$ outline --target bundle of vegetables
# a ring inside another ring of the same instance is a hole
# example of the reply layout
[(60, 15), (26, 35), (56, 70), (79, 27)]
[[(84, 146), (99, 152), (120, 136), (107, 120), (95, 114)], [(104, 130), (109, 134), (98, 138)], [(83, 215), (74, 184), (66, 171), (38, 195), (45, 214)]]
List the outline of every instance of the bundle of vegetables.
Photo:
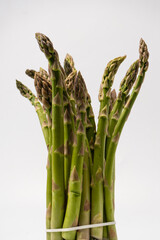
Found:
[[(61, 66), (58, 54), (49, 38), (40, 33), (36, 33), (36, 38), (41, 50), (45, 55), (48, 61), (48, 72), (41, 68), (38, 73), (34, 70), (26, 70), (26, 74), (34, 79), (34, 83), (37, 95), (37, 97), (24, 85), (20, 81), (16, 81), (17, 87), (22, 95), (28, 99), (35, 108), (37, 114), (39, 119), (48, 151), (47, 170), (46, 205), (46, 229), (67, 228), (84, 225), (101, 223), (114, 221), (114, 197), (115, 175), (115, 154), (122, 130), (139, 92), (145, 76), (148, 66), (148, 59), (149, 55), (146, 43), (141, 38), (139, 49), (139, 59), (132, 64), (121, 82), (118, 94), (112, 87), (115, 75), (120, 65), (124, 60), (126, 56), (115, 58), (108, 63), (105, 69), (100, 87), (99, 95), (100, 107), (97, 128), (96, 127), (90, 96), (81, 73), (75, 69), (73, 58), (67, 53), (64, 63), (64, 67)], [(117, 239), (116, 228), (114, 224), (109, 226), (84, 229), (76, 231), (56, 232), (47, 232), (47, 240), (75, 240), (104, 239), (113, 240)]]

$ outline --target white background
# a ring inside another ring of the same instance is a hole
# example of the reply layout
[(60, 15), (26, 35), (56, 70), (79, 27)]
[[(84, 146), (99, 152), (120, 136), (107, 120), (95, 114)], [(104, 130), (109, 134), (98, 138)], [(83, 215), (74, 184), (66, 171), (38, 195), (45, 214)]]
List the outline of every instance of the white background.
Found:
[(159, 239), (160, 219), (160, 127), (160, 103), (159, 99), (160, 87), (160, 76), (159, 72), (160, 66), (160, 1), (140, 0), (130, 1), (124, 0), (100, 1), (74, 1), (48, 0), (44, 1), (6, 0), (0, 0), (0, 82), (0, 107), (1, 111), (0, 128), (0, 240), (7, 240), (45, 240), (45, 204), (46, 164), (47, 152), (36, 113), (30, 103), (20, 95), (15, 85), (15, 79), (18, 79), (34, 91), (33, 81), (25, 75), (26, 68), (32, 68), (38, 70), (40, 66), (47, 69), (47, 62), (43, 54), (40, 50), (34, 36), (35, 32), (41, 32), (47, 35), (53, 42), (55, 47), (58, 51), (62, 63), (67, 52), (73, 56), (77, 69), (80, 70), (85, 79), (92, 101), (95, 114), (97, 119), (99, 106), (98, 93), (102, 75), (107, 62), (113, 58), (127, 54), (127, 58), (118, 71), (114, 85), (118, 91), (119, 84), (130, 64), (138, 58), (138, 51), (139, 41), (141, 37), (147, 42), (150, 55), (150, 66), (140, 93), (123, 131), (117, 151), (116, 160), (116, 218), (118, 235), (120, 240), (142, 240)]

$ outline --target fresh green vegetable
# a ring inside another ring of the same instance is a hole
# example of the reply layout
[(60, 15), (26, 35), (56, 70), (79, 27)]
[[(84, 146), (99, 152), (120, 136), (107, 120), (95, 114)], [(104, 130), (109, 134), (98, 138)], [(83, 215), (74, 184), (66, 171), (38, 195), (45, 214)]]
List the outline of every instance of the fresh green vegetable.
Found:
[[(122, 130), (138, 95), (148, 68), (148, 61), (149, 55), (146, 43), (141, 38), (139, 50), (139, 59), (132, 64), (120, 84), (118, 96), (112, 86), (115, 76), (121, 64), (124, 60), (126, 56), (113, 59), (107, 65), (105, 69), (100, 87), (99, 95), (100, 107), (97, 128), (96, 127), (94, 114), (90, 96), (81, 73), (76, 70), (73, 59), (68, 53), (64, 61), (64, 68), (60, 63), (58, 54), (49, 38), (40, 33), (36, 33), (36, 37), (39, 47), (46, 57), (48, 61), (48, 72), (42, 68), (38, 71), (26, 69), (26, 73), (29, 77), (33, 78), (37, 97), (24, 85), (20, 81), (16, 80), (16, 84), (22, 96), (28, 99), (35, 108), (44, 137), (48, 152), (47, 169), (46, 204), (46, 229), (66, 228), (97, 223), (110, 222), (114, 221), (115, 181), (115, 157), (116, 151)], [(116, 225), (111, 225), (106, 227), (100, 227), (88, 229), (61, 232), (47, 232), (47, 240), (97, 240), (117, 240)]]

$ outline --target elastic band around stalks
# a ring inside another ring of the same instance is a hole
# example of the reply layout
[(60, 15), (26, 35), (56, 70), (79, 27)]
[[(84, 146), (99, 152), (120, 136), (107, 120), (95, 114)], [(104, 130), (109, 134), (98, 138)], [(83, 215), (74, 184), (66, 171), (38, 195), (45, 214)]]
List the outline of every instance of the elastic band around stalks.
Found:
[(116, 223), (114, 222), (105, 222), (107, 223), (92, 224), (88, 225), (76, 226), (78, 227), (64, 228), (50, 229), (46, 229), (46, 232), (67, 232), (72, 231), (85, 229), (92, 228), (101, 227), (106, 226), (113, 225)]

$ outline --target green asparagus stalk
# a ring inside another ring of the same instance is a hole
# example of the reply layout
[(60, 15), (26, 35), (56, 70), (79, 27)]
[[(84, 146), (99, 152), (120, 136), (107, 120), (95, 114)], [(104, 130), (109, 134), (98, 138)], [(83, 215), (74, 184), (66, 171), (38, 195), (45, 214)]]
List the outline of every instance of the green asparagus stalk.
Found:
[[(139, 50), (140, 54), (139, 60), (140, 64), (140, 72), (137, 79), (136, 80), (131, 94), (119, 118), (114, 130), (108, 150), (107, 154), (105, 170), (104, 188), (105, 190), (105, 206), (107, 221), (114, 221), (114, 212), (112, 195), (113, 181), (113, 172), (115, 153), (119, 140), (121, 132), (130, 112), (137, 97), (144, 79), (148, 66), (148, 61), (149, 55), (146, 43), (141, 39), (140, 42), (140, 46)], [(109, 238), (111, 240), (117, 240), (117, 235), (115, 225), (111, 225), (113, 226), (108, 226)]]
[[(113, 132), (119, 117), (121, 113), (125, 102), (128, 97), (129, 92), (133, 85), (136, 79), (138, 71), (139, 64), (139, 60), (137, 60), (131, 65), (122, 81), (120, 85), (118, 97), (117, 97), (114, 105), (112, 102), (113, 106), (111, 112), (109, 116), (109, 122), (108, 133), (109, 133), (106, 140), (106, 155), (107, 157), (108, 148), (111, 140), (112, 134)], [(114, 203), (115, 199), (114, 200), (115, 188), (115, 160), (114, 158), (113, 177), (112, 198), (113, 206), (113, 210), (115, 205)]]
[[(80, 226), (85, 225), (91, 224), (90, 223), (90, 168), (89, 153), (87, 145), (87, 143), (86, 142), (85, 149), (84, 157), (83, 170), (83, 176), (82, 191), (81, 208), (80, 210), (79, 223)], [(77, 240), (89, 240), (90, 238), (90, 230), (88, 229), (82, 229), (84, 230), (79, 230), (77, 233)]]
[[(107, 227), (108, 226), (104, 226), (103, 229), (103, 240), (109, 240), (108, 236)], [(107, 222), (106, 217), (105, 210), (103, 213), (103, 218), (104, 220), (102, 221)]]
[[(46, 228), (49, 229), (51, 228), (51, 215), (52, 195), (52, 172), (51, 168), (52, 158), (51, 148), (52, 144), (52, 131), (51, 126), (52, 128), (51, 115), (50, 111), (51, 109), (51, 102), (52, 94), (51, 83), (49, 82), (49, 78), (48, 73), (43, 69), (41, 67), (39, 72), (34, 71), (36, 70), (31, 70), (27, 69), (26, 72), (27, 75), (34, 79), (35, 86), (38, 97), (38, 98), (42, 103), (47, 113), (48, 119), (49, 140), (48, 154), (47, 165), (46, 167), (47, 171), (47, 177), (46, 196)], [(47, 233), (47, 240), (51, 240), (51, 233)]]
[[(101, 112), (99, 119), (101, 118), (101, 127), (100, 125), (97, 131), (96, 139), (94, 147), (94, 158), (92, 176), (92, 200), (91, 219), (91, 223), (102, 223), (103, 221), (103, 183), (102, 185), (103, 177), (103, 163), (104, 153), (103, 149), (105, 145), (105, 138), (102, 137), (106, 135), (107, 114), (107, 109), (108, 108), (104, 107)], [(91, 236), (98, 239), (102, 239), (103, 229), (104, 228), (93, 228), (91, 231)], [(97, 164), (94, 162), (97, 161)], [(98, 134), (99, 131), (99, 136)]]
[[(109, 118), (110, 120), (110, 115), (113, 108), (115, 102), (117, 98), (116, 90), (114, 88), (111, 92), (110, 100), (109, 113)], [(113, 176), (113, 206), (115, 206), (114, 203), (115, 186), (115, 159), (114, 161)], [(107, 231), (107, 226), (103, 228), (103, 238), (106, 239), (107, 239), (108, 234)], [(104, 212), (104, 222), (108, 221), (106, 219), (105, 211)], [(106, 138), (106, 149), (107, 147), (107, 136)], [(108, 124), (108, 129), (110, 126), (110, 124)], [(106, 150), (106, 154), (107, 154), (107, 148)], [(110, 137), (109, 135), (108, 133), (108, 137)], [(106, 159), (106, 155), (105, 156)], [(105, 205), (104, 208), (105, 209)], [(109, 130), (108, 131), (109, 133)]]
[(71, 117), (71, 110), (70, 105), (66, 105), (68, 106), (63, 109), (65, 109), (64, 116), (64, 173), (65, 189), (66, 195), (68, 191), (68, 189), (69, 179), (71, 163), (72, 152), (73, 136), (74, 132), (73, 128), (73, 123)]
[[(131, 65), (122, 81), (121, 82), (118, 96), (115, 101), (113, 99), (112, 103), (112, 108), (109, 117), (109, 124), (108, 131), (109, 133), (107, 137), (106, 146), (106, 154), (107, 156), (108, 147), (110, 143), (111, 137), (114, 130), (116, 124), (118, 120), (118, 115), (119, 117), (121, 113), (124, 105), (127, 99), (128, 99), (129, 93), (136, 79), (138, 72), (139, 64), (139, 60), (137, 60)], [(112, 92), (112, 98), (115, 99), (115, 94), (116, 93)], [(113, 102), (116, 103), (114, 105)]]
[[(44, 35), (40, 33), (36, 33), (36, 38), (38, 42), (39, 46), (41, 50), (45, 55), (48, 60), (52, 85), (52, 200), (51, 223), (51, 228), (61, 228), (63, 223), (64, 211), (65, 202), (64, 191), (64, 135), (63, 112), (63, 87), (61, 70), (59, 66), (59, 59), (58, 54), (54, 48), (50, 40)], [(61, 240), (62, 236), (61, 233), (51, 233), (51, 240)]]
[(67, 54), (64, 61), (64, 68), (66, 75), (67, 76), (65, 80), (65, 84), (67, 91), (68, 94), (70, 98), (70, 102), (72, 107), (72, 110), (74, 114), (75, 116), (76, 114), (75, 102), (74, 89), (75, 83), (75, 79), (77, 75), (77, 72), (74, 66), (74, 62), (72, 57), (68, 54)]
[[(80, 212), (79, 221), (79, 225), (85, 225), (90, 223), (90, 173), (92, 164), (92, 160), (91, 151), (87, 136), (85, 135), (85, 152), (84, 159), (83, 168), (82, 195)], [(87, 110), (88, 108), (92, 108), (91, 106), (91, 102), (89, 98), (90, 97), (88, 93), (87, 88), (82, 76), (81, 75), (79, 71), (78, 75), (79, 73), (81, 80), (81, 84), (82, 84), (86, 94), (86, 102), (85, 107), (86, 111), (85, 118), (86, 116), (85, 123), (85, 129), (87, 126)], [(89, 239), (90, 235), (90, 230), (88, 229), (82, 229), (84, 230), (79, 230), (77, 233), (77, 239), (85, 240)], [(77, 116), (78, 121), (80, 117), (77, 114)], [(75, 101), (77, 105), (78, 105), (76, 101)]]
[(110, 141), (109, 141), (111, 137), (115, 126), (117, 122), (117, 116), (119, 116), (121, 112), (126, 99), (128, 96), (129, 92), (131, 89), (136, 79), (138, 71), (139, 64), (139, 60), (137, 60), (131, 65), (122, 81), (121, 82), (120, 86), (119, 91), (118, 97), (116, 99), (115, 104), (114, 104), (111, 112), (109, 116), (109, 125), (108, 132), (109, 130), (109, 135), (107, 138), (107, 145), (109, 145)]
[[(51, 218), (52, 200), (52, 167), (51, 169), (52, 161), (52, 150), (51, 152), (52, 146), (52, 121), (49, 115), (48, 116), (48, 120), (49, 138), (49, 145), (48, 156), (46, 170), (47, 168), (47, 178), (46, 195), (46, 229), (51, 229)], [(51, 240), (51, 233), (48, 233), (47, 231), (47, 240)]]
[[(75, 85), (75, 97), (77, 105), (78, 118), (77, 121), (78, 125), (77, 132), (77, 136), (74, 143), (73, 148), (73, 150), (71, 168), (69, 183), (68, 198), (66, 211), (63, 226), (63, 228), (73, 227), (78, 225), (79, 216), (81, 200), (82, 186), (82, 179), (83, 163), (84, 159), (85, 141), (85, 108), (86, 94), (83, 83), (83, 79), (80, 73), (81, 72), (79, 72), (76, 78)], [(71, 231), (73, 232), (64, 232), (62, 233), (62, 237), (67, 240), (74, 240), (76, 235), (76, 231)]]
[[(61, 75), (61, 78), (64, 80), (66, 78), (66, 74), (62, 66), (61, 65), (60, 61), (59, 60), (58, 58), (58, 62), (57, 62), (59, 67), (59, 71)], [(51, 72), (50, 67), (48, 67), (49, 76), (49, 80), (52, 74), (52, 70)], [(54, 49), (56, 53), (57, 54), (58, 54), (56, 50)]]
[[(76, 110), (75, 105), (74, 88), (75, 80), (77, 73), (76, 71), (72, 71), (64, 80), (64, 91), (63, 95), (64, 99), (64, 113), (65, 111), (64, 118), (64, 144), (65, 148), (64, 155), (64, 167), (65, 183), (65, 187), (66, 193), (68, 190), (69, 178), (70, 174), (71, 160), (72, 156), (74, 139), (76, 135), (75, 122), (75, 116)], [(73, 96), (71, 100), (71, 95)]]
[[(88, 140), (87, 138), (86, 143), (88, 147), (90, 161), (92, 162), (91, 155), (91, 146), (95, 145), (94, 144), (94, 141), (93, 144), (90, 140), (90, 145), (88, 141), (92, 138), (93, 132), (95, 135), (95, 124), (94, 115), (91, 104), (91, 100), (89, 94), (88, 94), (86, 86), (83, 80), (84, 89), (85, 88), (86, 90), (85, 90), (87, 93), (86, 106), (86, 110), (88, 118), (90, 122), (90, 125), (87, 121), (86, 128), (86, 133), (88, 129), (88, 131), (90, 138), (88, 136)], [(72, 111), (71, 117), (75, 119), (76, 117), (76, 108), (75, 93), (74, 89), (76, 76), (77, 76), (77, 72), (75, 68), (73, 68), (73, 71), (69, 74), (65, 80), (65, 84), (67, 92), (67, 93), (69, 96), (68, 100), (69, 100), (71, 107)], [(90, 132), (89, 128), (93, 128), (92, 129)], [(92, 126), (91, 124), (92, 122)], [(94, 132), (93, 130), (94, 128)], [(81, 77), (82, 79), (82, 76)], [(73, 119), (72, 120), (73, 122)]]
[(74, 92), (75, 80), (77, 75), (77, 71), (75, 70), (69, 74), (65, 80), (65, 84), (67, 92), (69, 96), (69, 100), (72, 108), (73, 114), (76, 115), (76, 108), (75, 97)]
[[(103, 221), (103, 204), (104, 206), (103, 197), (103, 169), (105, 153), (105, 143), (107, 130), (108, 114), (109, 110), (110, 92), (111, 87), (113, 83), (114, 77), (120, 65), (123, 61), (125, 59), (125, 55), (124, 57), (120, 57), (113, 60), (108, 63), (103, 76), (100, 91), (99, 97), (100, 103), (100, 110), (97, 131), (96, 138), (94, 148), (94, 159), (93, 163), (92, 180), (92, 200), (91, 217), (91, 221), (93, 224), (96, 223), (102, 223)], [(103, 227), (98, 227), (100, 228), (93, 228), (91, 231), (91, 236), (98, 239), (102, 239), (103, 235)]]
[(116, 90), (114, 88), (111, 92), (110, 99), (109, 113), (110, 114), (113, 108), (115, 102), (117, 98)]
[(94, 145), (96, 132), (96, 128), (95, 119), (91, 103), (91, 99), (89, 93), (87, 93), (87, 105), (86, 110), (87, 114), (87, 118), (86, 133), (89, 145), (91, 151), (92, 157), (93, 159), (94, 149)]
[[(88, 121), (90, 116), (90, 118), (94, 121), (91, 123), (95, 123), (94, 120), (94, 115), (91, 116), (91, 112), (92, 108), (91, 104), (91, 100), (86, 87), (84, 84), (84, 88), (86, 89), (87, 96), (86, 101), (86, 116), (87, 118), (85, 126), (86, 126), (85, 146), (84, 162), (83, 167), (83, 175), (82, 196), (80, 213), (79, 220), (79, 226), (91, 224), (90, 223), (90, 186), (91, 174), (90, 176), (92, 165), (92, 155), (91, 151), (94, 149), (91, 149), (91, 148), (93, 144), (91, 146), (91, 140), (90, 143), (89, 145), (89, 141), (92, 138), (94, 138), (95, 130), (95, 126), (94, 124), (89, 126)], [(90, 229), (82, 229), (84, 230), (79, 230), (77, 233), (77, 240), (89, 240), (90, 238)], [(88, 131), (88, 139), (87, 136), (87, 126), (88, 128), (92, 128), (93, 131)]]
[[(41, 105), (35, 95), (24, 85), (19, 81), (18, 80), (16, 81), (17, 87), (20, 91), (21, 94), (25, 97), (29, 99), (29, 100), (35, 108), (39, 119), (44, 136), (48, 150), (48, 154), (47, 173), (47, 187), (46, 200), (47, 198), (46, 205), (47, 209), (46, 214), (46, 227), (49, 228), (50, 228), (50, 224), (51, 218), (50, 220), (51, 212), (51, 182), (51, 173), (50, 169), (51, 157), (50, 151), (51, 131), (50, 120), (47, 121), (46, 115)], [(47, 233), (47, 240), (50, 240), (50, 233)], [(48, 127), (47, 125), (48, 122)]]
[(31, 91), (30, 89), (20, 82), (21, 81), (16, 80), (16, 85), (22, 96), (23, 96), (28, 99), (35, 108), (36, 112), (38, 116), (39, 120), (42, 130), (46, 144), (46, 145), (48, 149), (49, 143), (49, 135), (48, 122), (46, 116), (46, 114), (45, 114), (43, 109), (40, 103), (36, 97)]
[[(46, 170), (47, 168), (47, 177), (46, 194), (46, 229), (51, 229), (51, 220), (52, 202), (52, 121), (51, 116), (50, 109), (51, 108), (47, 109), (48, 122), (49, 136), (49, 145), (48, 156)], [(51, 240), (51, 233), (47, 232), (46, 234), (47, 240)]]
[[(117, 94), (115, 89), (114, 88), (111, 92), (110, 98), (109, 113), (109, 117), (110, 117), (111, 112), (113, 108), (115, 102), (117, 98)], [(103, 238), (104, 240), (108, 240), (107, 226), (103, 227)], [(115, 165), (114, 163), (113, 176), (114, 181), (113, 185), (114, 185), (115, 181)], [(106, 215), (104, 210), (104, 222), (108, 221), (106, 219)], [(115, 187), (113, 186), (113, 202), (114, 200), (114, 195)], [(107, 147), (107, 136), (106, 138), (106, 143), (105, 143)], [(110, 126), (110, 124), (108, 124), (108, 129)], [(108, 135), (109, 138), (109, 133)], [(105, 210), (105, 205), (104, 208)], [(107, 131), (109, 132), (109, 130)], [(107, 150), (106, 151), (107, 153)], [(106, 159), (106, 156), (105, 157)]]

